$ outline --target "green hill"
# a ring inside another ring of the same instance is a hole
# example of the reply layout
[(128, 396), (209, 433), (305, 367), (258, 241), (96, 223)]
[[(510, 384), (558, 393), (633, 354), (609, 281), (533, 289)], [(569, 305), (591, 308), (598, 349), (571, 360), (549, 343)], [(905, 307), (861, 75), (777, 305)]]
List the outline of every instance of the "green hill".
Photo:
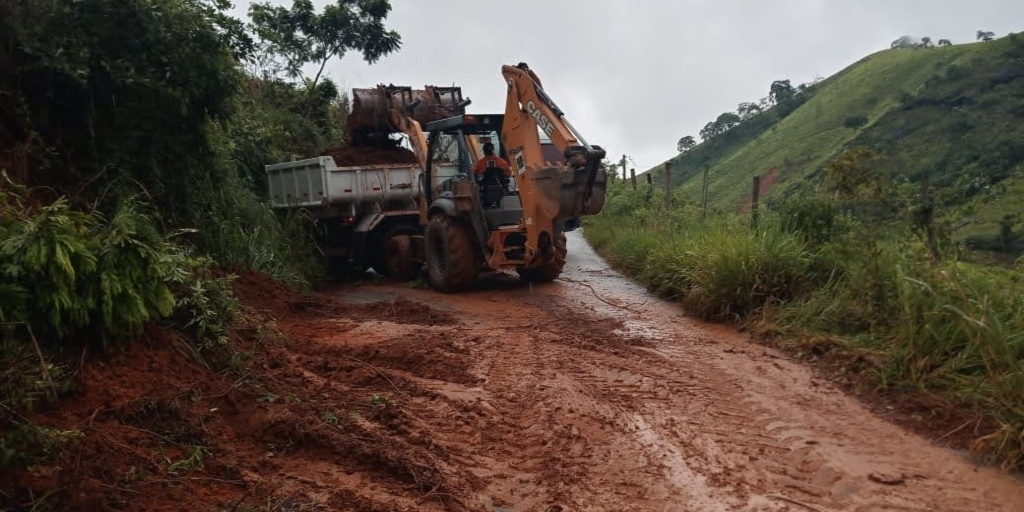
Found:
[[(700, 196), (702, 168), (710, 167), (708, 194), (710, 207), (737, 211), (749, 196), (752, 177), (777, 169), (773, 185), (763, 194), (770, 199), (796, 194), (819, 175), (823, 166), (849, 147), (865, 146), (883, 155), (883, 162), (891, 173), (917, 183), (927, 174), (946, 215), (965, 228), (963, 235), (981, 239), (995, 237), (1006, 214), (1011, 214), (1010, 222), (1020, 225), (1024, 204), (1024, 69), (1024, 36), (1011, 35), (994, 41), (943, 47), (886, 50), (870, 55), (821, 82), (797, 90), (795, 98), (783, 101), (668, 161), (673, 183), (683, 196), (696, 200)], [(662, 169), (651, 169), (660, 182)]]

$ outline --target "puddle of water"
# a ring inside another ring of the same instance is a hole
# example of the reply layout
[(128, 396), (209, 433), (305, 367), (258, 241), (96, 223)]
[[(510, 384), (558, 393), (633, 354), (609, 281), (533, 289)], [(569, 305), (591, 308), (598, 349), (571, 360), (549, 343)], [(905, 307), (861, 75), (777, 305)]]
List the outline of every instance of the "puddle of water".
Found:
[(398, 294), (393, 292), (381, 289), (363, 288), (342, 290), (337, 293), (338, 298), (346, 302), (354, 304), (370, 304), (380, 302), (387, 302), (392, 301), (398, 298)]

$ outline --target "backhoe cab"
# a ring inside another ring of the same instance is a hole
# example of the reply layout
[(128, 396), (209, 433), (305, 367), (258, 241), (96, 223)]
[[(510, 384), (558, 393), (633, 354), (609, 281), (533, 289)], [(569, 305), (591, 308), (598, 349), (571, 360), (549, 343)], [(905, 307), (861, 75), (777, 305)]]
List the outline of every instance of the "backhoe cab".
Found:
[[(560, 275), (566, 258), (565, 223), (599, 212), (603, 206), (607, 177), (601, 163), (606, 153), (600, 147), (589, 145), (564, 118), (564, 114), (545, 93), (538, 77), (523, 63), (516, 66), (502, 66), (508, 92), (505, 114), (461, 115), (423, 124), (421, 133), (428, 133), (422, 178), (424, 236), (423, 251), (428, 278), (433, 288), (442, 291), (459, 291), (471, 286), (481, 271), (515, 270), (523, 280), (531, 282), (550, 282)], [(495, 135), (500, 135), (497, 153), (510, 164), (512, 176), (506, 179), (501, 173), (473, 176), (472, 167), (482, 156), (482, 144), (494, 141)], [(540, 135), (542, 130), (563, 153), (567, 163), (544, 162)]]

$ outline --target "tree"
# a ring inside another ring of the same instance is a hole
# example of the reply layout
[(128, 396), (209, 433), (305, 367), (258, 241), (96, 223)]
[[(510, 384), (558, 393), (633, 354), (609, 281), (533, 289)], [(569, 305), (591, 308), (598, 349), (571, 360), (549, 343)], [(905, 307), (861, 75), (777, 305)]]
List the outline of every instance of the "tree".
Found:
[(938, 46), (952, 46), (951, 40), (947, 39), (940, 39), (938, 42)]
[(761, 113), (762, 109), (758, 104), (750, 102), (745, 102), (738, 105), (737, 112), (739, 113), (741, 120), (745, 121), (751, 118), (760, 113)]
[(915, 48), (921, 46), (921, 41), (914, 37), (909, 35), (904, 35), (899, 38), (891, 43), (890, 48), (894, 49), (898, 48), (902, 49), (909, 48)]
[(994, 37), (994, 32), (988, 31), (978, 30), (976, 36), (977, 40), (987, 41), (991, 41)]
[(697, 145), (696, 141), (693, 136), (688, 135), (681, 138), (677, 143), (677, 151), (681, 153), (688, 151)]
[(926, 48), (931, 47), (933, 46), (931, 38), (927, 36), (926, 36), (922, 38), (921, 42), (921, 46)]
[(389, 0), (338, 0), (333, 4), (326, 5), (322, 13), (317, 14), (311, 0), (293, 0), (291, 9), (266, 2), (251, 4), (249, 10), (253, 30), (263, 43), (263, 51), (274, 57), (283, 58), (282, 68), (288, 77), (295, 79), (303, 76), (302, 67), (311, 64), (318, 67), (312, 80), (305, 80), (311, 92), (315, 89), (328, 62), (335, 57), (341, 58), (349, 51), (360, 51), (367, 63), (374, 63), (382, 57), (399, 49), (402, 43), (398, 32), (385, 29), (383, 22), (392, 9)]
[(740, 123), (741, 119), (737, 114), (730, 112), (723, 113), (714, 121), (707, 123), (700, 133), (703, 140), (707, 141), (726, 132)]
[(777, 80), (771, 83), (769, 97), (774, 104), (778, 104), (793, 97), (795, 95), (795, 91), (788, 78), (785, 80)]
[(24, 139), (38, 170), (28, 175), (28, 185), (46, 187), (71, 195), (75, 206), (101, 201), (96, 210), (111, 212), (118, 199), (145, 189), (170, 225), (196, 225), (206, 201), (201, 183), (220, 184), (213, 128), (229, 122), (241, 79), (232, 50), (202, 1), (55, 0), (46, 2), (8, 2), (13, 10), (0, 21), (0, 112), (7, 110), (5, 104), (16, 105), (18, 115), (0, 119), (0, 140), (9, 133)]

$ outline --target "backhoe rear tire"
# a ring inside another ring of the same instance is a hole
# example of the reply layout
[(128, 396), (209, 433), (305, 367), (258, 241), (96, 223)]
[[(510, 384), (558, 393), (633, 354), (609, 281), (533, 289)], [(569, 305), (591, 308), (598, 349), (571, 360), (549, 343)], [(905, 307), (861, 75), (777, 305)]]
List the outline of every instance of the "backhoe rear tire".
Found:
[(443, 213), (438, 213), (431, 218), (427, 228), (425, 240), (425, 254), (427, 262), (427, 276), (432, 288), (442, 292), (455, 292), (467, 289), (473, 285), (478, 275), (478, 265), (471, 232), (467, 223)]
[(540, 266), (529, 268), (521, 268), (516, 270), (521, 280), (533, 283), (543, 283), (550, 282), (558, 278), (564, 268), (567, 252), (567, 242), (564, 232), (558, 235), (555, 239), (554, 248), (554, 256), (551, 261)]

